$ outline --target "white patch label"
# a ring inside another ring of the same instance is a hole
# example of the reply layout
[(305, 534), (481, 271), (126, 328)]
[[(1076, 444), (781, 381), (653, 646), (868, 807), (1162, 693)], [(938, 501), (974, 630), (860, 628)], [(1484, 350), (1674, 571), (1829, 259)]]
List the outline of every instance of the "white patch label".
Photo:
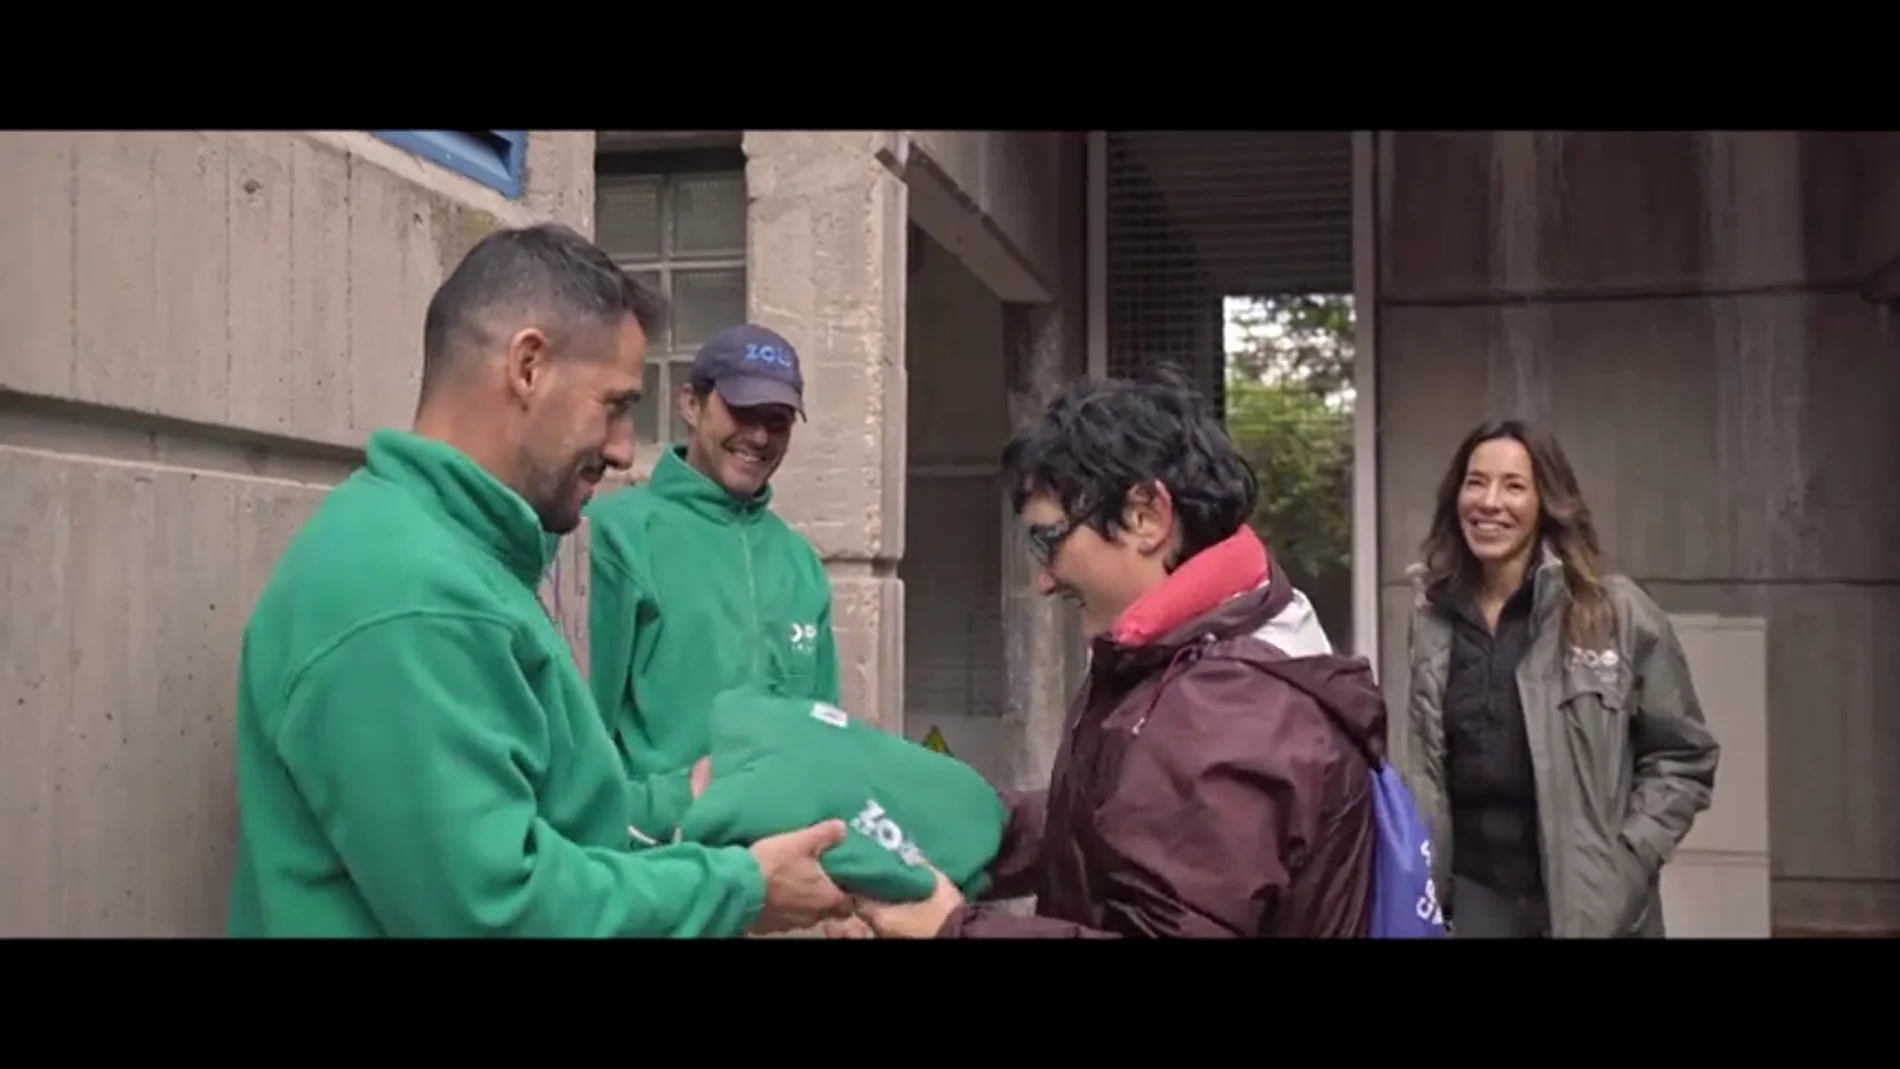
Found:
[(811, 711), (811, 717), (836, 728), (844, 728), (849, 726), (849, 715), (842, 710), (825, 702), (814, 702)]

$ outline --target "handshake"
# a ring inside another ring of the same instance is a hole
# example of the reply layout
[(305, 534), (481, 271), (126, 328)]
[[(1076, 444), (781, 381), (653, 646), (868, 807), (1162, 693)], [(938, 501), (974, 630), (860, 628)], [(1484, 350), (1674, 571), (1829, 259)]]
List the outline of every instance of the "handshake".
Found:
[[(908, 903), (882, 903), (848, 895), (827, 874), (818, 858), (846, 839), (847, 829), (843, 820), (831, 819), (794, 831), (761, 839), (748, 847), (765, 879), (765, 902), (752, 934), (771, 934), (819, 926), (827, 938), (933, 938), (965, 898), (942, 872), (932, 869), (936, 888), (926, 900)], [(708, 756), (694, 765), (690, 775), (691, 795), (697, 800), (711, 779), (711, 760)]]

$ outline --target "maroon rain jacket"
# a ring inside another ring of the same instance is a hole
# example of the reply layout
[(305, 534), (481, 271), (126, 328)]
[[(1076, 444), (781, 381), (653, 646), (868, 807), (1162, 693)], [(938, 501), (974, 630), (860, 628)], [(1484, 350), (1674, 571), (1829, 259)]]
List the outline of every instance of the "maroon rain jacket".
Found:
[(1308, 602), (1272, 564), (1257, 536), (1247, 529), (1192, 558), (1126, 612), (1108, 635), (1094, 641), (1087, 678), (1073, 703), (1047, 791), (1003, 793), (1010, 815), (988, 899), (1037, 896), (1035, 916), (1019, 916), (993, 904), (966, 904), (950, 916), (938, 938), (1265, 937), (1364, 937), (1367, 931), (1374, 838), (1371, 770), (1346, 731), (1383, 754), (1385, 707), (1365, 660), (1335, 655)]

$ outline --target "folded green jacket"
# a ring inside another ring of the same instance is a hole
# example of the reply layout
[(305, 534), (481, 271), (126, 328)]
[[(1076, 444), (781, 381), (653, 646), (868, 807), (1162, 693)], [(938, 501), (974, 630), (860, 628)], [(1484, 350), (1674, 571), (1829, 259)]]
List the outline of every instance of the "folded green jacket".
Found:
[(756, 687), (740, 687), (720, 693), (712, 707), (712, 774), (709, 786), (683, 817), (679, 837), (709, 845), (743, 845), (835, 817), (848, 822), (847, 840), (820, 856), (831, 879), (849, 893), (887, 902), (919, 901), (931, 895), (935, 882), (925, 861), (943, 871), (967, 896), (975, 897), (988, 885), (986, 870), (998, 850), (1006, 818), (1002, 801), (980, 774), (958, 760), (849, 718), (842, 710), (823, 702), (777, 696)]

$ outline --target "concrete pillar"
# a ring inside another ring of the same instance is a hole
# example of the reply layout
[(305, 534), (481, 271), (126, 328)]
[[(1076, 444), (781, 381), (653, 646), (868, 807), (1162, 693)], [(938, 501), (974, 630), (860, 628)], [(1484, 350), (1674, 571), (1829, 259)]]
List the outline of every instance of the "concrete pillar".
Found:
[(893, 731), (902, 731), (903, 589), (896, 570), (903, 555), (907, 383), (904, 367), (907, 189), (876, 156), (891, 134), (862, 131), (747, 131), (743, 143), (748, 159), (748, 307), (750, 320), (781, 332), (799, 348), (804, 366), (809, 422), (798, 425), (787, 460), (775, 481), (775, 508), (815, 544), (832, 579), (834, 628), (840, 649), (844, 703), (849, 710)]
[[(1072, 635), (1077, 624), (1066, 602), (1041, 595), (1036, 588), (1036, 568), (1012, 509), (1003, 511), (1003, 616), (1005, 681), (1003, 707), (1009, 786), (1031, 788), (1046, 785), (1059, 743), (1070, 695)], [(1009, 418), (1012, 429), (1023, 424), (1051, 400), (1072, 377), (1064, 366), (1063, 338), (1066, 316), (1054, 305), (1008, 305), (1005, 310)]]
[[(1061, 737), (1071, 696), (1081, 677), (1085, 652), (1079, 640), (1079, 618), (1067, 602), (1042, 596), (1036, 589), (1034, 566), (1012, 511), (1004, 509), (1003, 554), (1004, 710), (1012, 786), (1032, 789), (1046, 784)], [(1086, 207), (1084, 197), (1076, 196), (1055, 201), (1056, 261), (1053, 302), (1005, 305), (1005, 363), (1010, 426), (1013, 432), (1086, 371)], [(1057, 145), (1053, 163), (1055, 188), (1082, 190), (1085, 140), (1077, 134), (1065, 136)]]
[[(529, 138), (526, 162), (527, 182), (523, 197), (533, 218), (565, 223), (591, 239), (595, 232), (595, 135), (593, 131), (572, 131), (553, 136), (539, 133)], [(564, 538), (537, 593), (566, 638), (582, 676), (590, 674), (589, 587), (591, 572), (589, 530), (584, 517), (581, 526)], [(477, 224), (470, 245), (493, 228)], [(445, 272), (456, 264), (445, 262)]]

